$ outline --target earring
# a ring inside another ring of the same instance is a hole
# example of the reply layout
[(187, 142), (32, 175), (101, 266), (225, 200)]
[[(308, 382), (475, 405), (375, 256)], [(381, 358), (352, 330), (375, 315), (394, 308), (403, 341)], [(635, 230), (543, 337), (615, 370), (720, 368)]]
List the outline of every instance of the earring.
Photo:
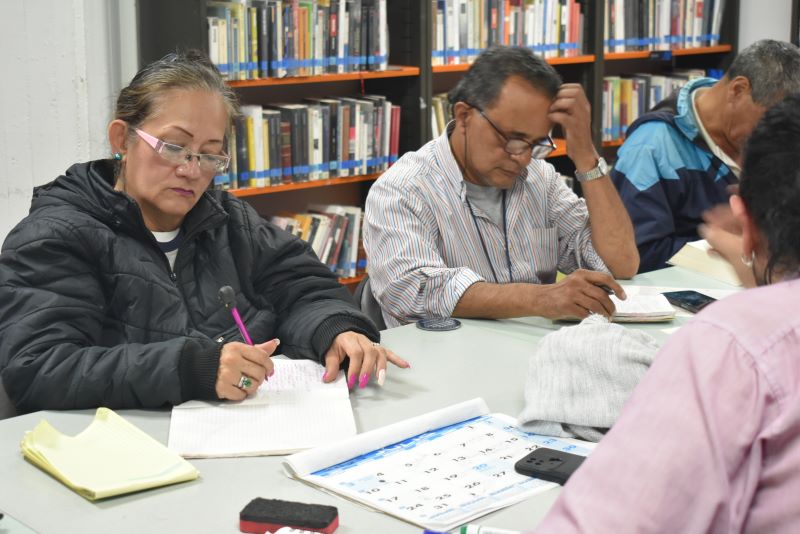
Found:
[(754, 262), (756, 257), (755, 252), (756, 251), (752, 251), (750, 256), (749, 258), (742, 254), (740, 258), (742, 262), (746, 267), (751, 268), (752, 268)]
[(113, 159), (117, 161), (123, 160), (122, 159), (122, 154), (118, 152), (117, 152), (113, 154)]

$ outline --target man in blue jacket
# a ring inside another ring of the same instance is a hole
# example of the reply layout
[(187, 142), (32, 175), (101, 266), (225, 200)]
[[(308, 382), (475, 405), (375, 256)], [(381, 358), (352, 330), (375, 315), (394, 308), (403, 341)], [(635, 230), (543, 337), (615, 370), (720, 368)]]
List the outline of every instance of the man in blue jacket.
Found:
[(639, 273), (666, 267), (666, 261), (688, 242), (699, 239), (697, 230), (705, 211), (728, 200), (730, 186), (737, 183), (745, 141), (767, 108), (781, 100), (788, 94), (800, 91), (800, 50), (792, 44), (762, 39), (739, 53), (724, 77), (718, 81), (708, 78), (694, 79), (629, 126), (626, 140), (620, 149), (611, 177), (633, 221), (640, 258)]

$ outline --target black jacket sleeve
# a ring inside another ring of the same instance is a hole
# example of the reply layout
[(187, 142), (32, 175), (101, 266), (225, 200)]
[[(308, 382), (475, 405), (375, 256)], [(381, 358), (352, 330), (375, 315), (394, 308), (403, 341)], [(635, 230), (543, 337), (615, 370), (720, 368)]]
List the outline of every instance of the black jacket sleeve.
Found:
[(220, 346), (211, 339), (183, 337), (145, 344), (122, 344), (102, 346), (103, 325), (106, 320), (105, 297), (93, 249), (80, 237), (80, 233), (64, 222), (40, 217), (24, 221), (8, 236), (0, 256), (0, 374), (8, 394), (21, 413), (42, 409), (75, 409), (105, 406), (112, 408), (158, 407), (179, 403), (192, 398), (216, 398), (215, 386)]
[(316, 256), (309, 244), (262, 219), (248, 206), (243, 206), (251, 239), (252, 291), (274, 308), (278, 322), (278, 336), (281, 340), (281, 349), (287, 356), (310, 359), (321, 362), (335, 337), (342, 332), (351, 331), (363, 334), (373, 341), (379, 341), (380, 337), (378, 329), (370, 319), (359, 310), (348, 290), (338, 283), (338, 279)]

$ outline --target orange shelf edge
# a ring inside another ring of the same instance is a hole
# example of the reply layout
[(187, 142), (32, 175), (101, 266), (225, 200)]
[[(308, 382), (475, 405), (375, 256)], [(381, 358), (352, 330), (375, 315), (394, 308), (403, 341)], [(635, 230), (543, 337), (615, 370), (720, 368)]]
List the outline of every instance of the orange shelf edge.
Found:
[(338, 74), (326, 74), (311, 76), (297, 76), (281, 78), (263, 78), (248, 80), (228, 80), (228, 85), (234, 88), (259, 87), (269, 86), (292, 85), (299, 85), (311, 83), (327, 83), (343, 81), (418, 76), (420, 71), (419, 67), (403, 66), (390, 66), (388, 70), (378, 71), (363, 71)]
[(290, 191), (332, 186), (376, 180), (382, 173), (374, 173), (372, 174), (349, 177), (335, 178), (294, 183), (263, 187), (256, 187), (231, 189), (227, 191), (237, 197), (244, 197), (278, 193)]
[(363, 280), (365, 276), (366, 275), (362, 274), (354, 277), (340, 278), (339, 279), (339, 283), (343, 285), (353, 285), (358, 283), (362, 280)]
[(603, 141), (602, 144), (603, 147), (617, 147), (621, 146), (624, 142), (624, 139), (615, 139), (617, 140), (607, 141)]
[[(582, 55), (580, 56), (551, 58), (545, 60), (552, 65), (593, 63), (596, 59), (595, 55)], [(467, 63), (460, 63), (462, 64), (440, 65), (432, 66), (432, 72), (435, 73), (460, 72), (465, 72), (470, 68), (471, 64)]]
[(686, 56), (707, 54), (722, 53), (730, 52), (732, 49), (732, 45), (719, 45), (715, 46), (690, 48), (685, 48), (669, 50), (665, 50), (618, 52), (608, 53), (604, 55), (604, 59), (609, 61), (632, 59), (648, 59), (652, 53), (667, 52), (671, 52), (673, 56)]

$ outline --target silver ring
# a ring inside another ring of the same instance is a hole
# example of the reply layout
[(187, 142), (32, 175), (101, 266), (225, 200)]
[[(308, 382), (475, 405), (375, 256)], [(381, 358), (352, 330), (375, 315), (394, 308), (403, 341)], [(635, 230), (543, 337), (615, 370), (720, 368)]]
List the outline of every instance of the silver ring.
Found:
[(372, 346), (375, 347), (380, 347), (380, 343), (376, 342), (372, 342)]
[(247, 376), (243, 374), (242, 374), (240, 379), (237, 385), (238, 388), (242, 389), (246, 389), (252, 386), (252, 379)]

